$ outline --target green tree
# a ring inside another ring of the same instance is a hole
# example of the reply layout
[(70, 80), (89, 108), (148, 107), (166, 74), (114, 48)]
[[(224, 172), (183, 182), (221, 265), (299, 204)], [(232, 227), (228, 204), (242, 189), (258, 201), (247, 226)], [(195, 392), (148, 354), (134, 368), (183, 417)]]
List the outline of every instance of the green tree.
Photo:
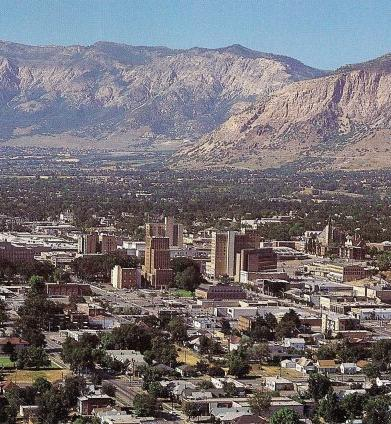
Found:
[(334, 359), (336, 358), (336, 352), (334, 344), (330, 343), (329, 343), (319, 347), (318, 351), (316, 353), (316, 357), (321, 360)]
[(269, 326), (267, 321), (262, 317), (258, 315), (252, 327), (250, 334), (251, 339), (255, 341), (268, 341), (273, 339), (274, 337), (273, 329)]
[(321, 401), (320, 399), (319, 405), (317, 411), (318, 415), (324, 419), (328, 423), (332, 424), (341, 423), (345, 422), (345, 415), (344, 410), (339, 403), (338, 399), (336, 394), (330, 391)]
[(176, 342), (184, 343), (187, 339), (187, 326), (185, 321), (183, 317), (177, 316), (175, 316), (169, 321), (168, 326), (168, 331), (170, 332), (172, 340)]
[(158, 369), (151, 366), (144, 366), (140, 367), (139, 372), (143, 377), (143, 389), (147, 391), (151, 383), (160, 381), (162, 377), (162, 374)]
[(111, 333), (107, 333), (101, 338), (101, 342), (102, 346), (106, 349), (118, 349), (135, 350), (143, 352), (151, 348), (151, 335), (149, 331), (147, 331), (145, 327), (139, 324), (126, 324), (114, 329)]
[(384, 339), (378, 341), (372, 345), (372, 359), (374, 364), (379, 366), (382, 369), (387, 369), (391, 361), (391, 340)]
[(193, 292), (204, 280), (198, 267), (196, 266), (190, 266), (183, 271), (176, 274), (175, 279), (174, 279), (176, 287)]
[(381, 367), (378, 365), (372, 363), (368, 363), (370, 364), (365, 365), (362, 370), (365, 375), (371, 380), (374, 380), (381, 375)]
[(273, 330), (275, 329), (278, 323), (276, 317), (271, 313), (266, 313), (264, 317), (264, 319), (266, 323), (267, 326)]
[(80, 376), (69, 376), (65, 378), (63, 392), (63, 401), (67, 408), (71, 408), (77, 405), (77, 398), (84, 392), (86, 387), (86, 383), (84, 379)]
[(270, 418), (270, 424), (300, 424), (300, 416), (294, 411), (290, 409), (286, 408), (282, 408), (273, 413), (271, 417)]
[(199, 415), (199, 411), (200, 409), (198, 405), (192, 402), (188, 402), (184, 401), (182, 404), (182, 411), (189, 419), (195, 417)]
[(249, 402), (252, 413), (258, 415), (258, 416), (262, 415), (266, 412), (267, 412), (271, 404), (271, 395), (270, 393), (259, 390), (254, 393), (254, 395), (249, 398)]
[(233, 382), (225, 381), (223, 384), (223, 389), (226, 397), (235, 397), (237, 394), (237, 390), (235, 385)]
[(37, 402), (38, 408), (37, 414), (38, 422), (44, 424), (56, 424), (64, 421), (68, 417), (68, 412), (66, 407), (63, 401), (63, 392), (60, 390), (48, 390), (39, 397)]
[(33, 387), (37, 394), (41, 395), (52, 388), (52, 384), (45, 378), (41, 377), (37, 377), (39, 378), (36, 378), (33, 384)]
[(380, 271), (386, 271), (390, 269), (391, 267), (391, 254), (388, 252), (384, 252), (377, 256), (377, 265)]
[(98, 348), (98, 344), (99, 340), (95, 337), (88, 337), (88, 335), (84, 335), (79, 342), (68, 337), (62, 345), (62, 357), (65, 362), (69, 363), (72, 370), (79, 372), (84, 370), (93, 371), (95, 368), (96, 363), (100, 362), (104, 355), (102, 350)]
[(293, 337), (295, 330), (299, 328), (301, 323), (299, 317), (295, 311), (291, 309), (289, 312), (285, 313), (278, 324), (276, 328), (276, 336), (278, 339), (282, 339), (285, 337)]
[(4, 323), (7, 319), (6, 304), (4, 300), (0, 299), (0, 327), (2, 327)]
[(214, 387), (213, 383), (209, 380), (201, 380), (198, 384), (197, 382), (197, 387), (203, 390), (213, 389)]
[(27, 294), (23, 305), (19, 308), (18, 312), (19, 318), (16, 324), (16, 329), (20, 336), (36, 347), (42, 347), (45, 343), (45, 339), (43, 334), (43, 330), (48, 330), (56, 327), (56, 321), (60, 308), (47, 298), (46, 287), (43, 278), (39, 276), (33, 275), (30, 279), (30, 288)]
[(368, 399), (364, 406), (365, 420), (364, 419), (365, 424), (383, 424), (391, 422), (391, 413), (389, 409), (390, 405), (390, 402), (388, 398), (379, 396), (380, 397), (373, 397)]
[(176, 366), (177, 360), (177, 351), (175, 345), (170, 341), (163, 337), (159, 336), (152, 339), (152, 346), (150, 351), (145, 351), (144, 355), (146, 362), (151, 363), (152, 361), (172, 367)]
[(30, 405), (34, 404), (35, 398), (34, 394), (28, 392), (24, 389), (17, 386), (14, 386), (7, 390), (4, 395), (6, 402), (4, 406), (4, 412), (7, 419), (6, 423), (12, 423), (12, 424), (16, 422), (16, 417), (19, 411), (20, 405)]
[(207, 374), (211, 377), (223, 377), (225, 376), (225, 372), (223, 368), (218, 366), (211, 366), (208, 371)]
[(231, 352), (228, 356), (228, 360), (227, 362), (229, 370), (228, 373), (237, 377), (243, 377), (249, 373), (250, 367), (246, 353), (240, 349)]
[(147, 390), (149, 394), (156, 398), (164, 398), (168, 397), (168, 392), (167, 388), (162, 386), (162, 384), (158, 381), (154, 381), (150, 383), (149, 384)]
[(231, 334), (231, 328), (229, 320), (223, 319), (221, 322), (221, 330), (223, 334), (227, 335)]
[(325, 396), (329, 391), (331, 387), (331, 383), (329, 379), (325, 376), (321, 374), (317, 373), (313, 373), (309, 375), (308, 386), (308, 390), (311, 397), (316, 401), (318, 401)]
[(345, 413), (346, 419), (353, 420), (357, 418), (361, 418), (363, 413), (363, 408), (367, 398), (367, 396), (363, 394), (357, 393), (353, 393), (345, 396), (341, 401), (341, 406)]
[(136, 416), (142, 417), (147, 416), (154, 416), (156, 409), (157, 405), (157, 401), (155, 397), (148, 393), (139, 393), (134, 396), (133, 405), (134, 411)]
[(17, 366), (19, 369), (32, 368), (40, 368), (47, 367), (51, 364), (47, 354), (44, 349), (40, 347), (31, 346), (27, 348), (20, 351), (17, 356)]
[(71, 278), (70, 273), (60, 268), (56, 268), (53, 273), (52, 279), (53, 277), (54, 282), (59, 283), (66, 284), (71, 282)]
[(251, 359), (256, 361), (261, 365), (263, 363), (268, 361), (270, 357), (270, 352), (269, 347), (267, 343), (259, 343), (254, 345), (250, 348), (248, 352)]

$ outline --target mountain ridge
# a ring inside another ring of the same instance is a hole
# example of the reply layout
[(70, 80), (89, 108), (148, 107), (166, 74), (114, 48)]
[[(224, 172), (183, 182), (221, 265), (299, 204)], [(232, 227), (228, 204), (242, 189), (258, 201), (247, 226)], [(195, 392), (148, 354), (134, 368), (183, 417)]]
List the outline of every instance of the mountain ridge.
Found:
[(361, 64), (349, 65), (317, 79), (299, 81), (283, 87), (239, 114), (231, 117), (217, 129), (201, 138), (198, 143), (182, 150), (174, 157), (173, 162), (177, 166), (198, 166), (201, 162), (203, 167), (246, 167), (262, 169), (295, 163), (304, 168), (320, 168), (324, 167), (354, 169), (371, 169), (381, 167), (391, 167), (390, 147), (391, 131), (391, 55), (387, 54), (381, 57)]
[(136, 134), (141, 135), (196, 139), (214, 129), (234, 113), (244, 109), (253, 102), (294, 81), (321, 76), (324, 72), (305, 65), (295, 59), (254, 51), (238, 45), (234, 45), (219, 49), (203, 49), (197, 48), (182, 50), (163, 47), (134, 46), (109, 42), (98, 42), (88, 46), (34, 46), (0, 41), (0, 139), (6, 140), (25, 135), (49, 134), (55, 136), (66, 133), (91, 139), (99, 139)]

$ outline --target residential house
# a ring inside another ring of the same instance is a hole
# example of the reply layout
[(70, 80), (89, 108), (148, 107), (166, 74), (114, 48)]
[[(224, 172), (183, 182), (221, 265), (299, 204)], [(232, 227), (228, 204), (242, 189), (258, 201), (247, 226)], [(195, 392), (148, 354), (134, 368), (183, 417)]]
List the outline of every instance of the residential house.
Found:
[(319, 373), (327, 374), (332, 373), (336, 373), (337, 369), (337, 366), (334, 360), (318, 360), (316, 364), (316, 367)]
[(272, 391), (292, 391), (294, 390), (294, 386), (293, 382), (287, 379), (277, 376), (275, 377), (266, 377), (265, 380), (265, 384), (266, 388)]
[(280, 362), (280, 366), (283, 368), (292, 369), (296, 369), (296, 361), (289, 359), (285, 359)]
[(16, 353), (28, 347), (29, 343), (25, 340), (22, 339), (18, 337), (4, 337), (0, 338), (0, 352), (3, 353), (7, 352), (7, 348), (9, 348), (13, 349)]
[(313, 361), (304, 357), (301, 357), (296, 363), (296, 370), (304, 374), (308, 374), (316, 371), (316, 368)]
[(357, 373), (359, 369), (355, 363), (342, 363), (340, 366), (340, 370), (341, 374), (355, 374)]
[(304, 338), (284, 338), (283, 343), (284, 347), (290, 348), (296, 350), (303, 351), (305, 348), (305, 342)]

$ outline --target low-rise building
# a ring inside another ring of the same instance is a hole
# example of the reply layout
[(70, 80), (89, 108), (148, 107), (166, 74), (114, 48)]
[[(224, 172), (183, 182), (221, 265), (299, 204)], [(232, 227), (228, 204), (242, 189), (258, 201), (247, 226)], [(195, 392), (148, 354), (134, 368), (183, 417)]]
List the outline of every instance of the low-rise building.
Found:
[(316, 367), (319, 373), (329, 374), (330, 373), (335, 373), (337, 370), (337, 366), (334, 360), (318, 360), (316, 364)]
[(275, 377), (265, 377), (265, 387), (270, 390), (273, 391), (292, 391), (294, 390), (294, 386), (293, 382), (287, 379), (277, 376)]
[(301, 350), (301, 351), (305, 349), (305, 344), (306, 346), (305, 340), (302, 338), (284, 338), (283, 343), (283, 344), (285, 347), (297, 350)]
[(133, 289), (141, 287), (141, 270), (138, 268), (123, 268), (117, 264), (112, 270), (111, 275), (111, 282), (113, 287), (119, 289), (127, 288), (128, 289), (133, 288)]
[(355, 374), (357, 373), (359, 369), (355, 363), (342, 363), (340, 366), (340, 370), (341, 374)]
[(219, 283), (215, 285), (202, 284), (196, 289), (195, 293), (196, 297), (206, 299), (220, 300), (231, 299), (246, 299), (246, 293), (240, 286), (229, 284)]
[(108, 407), (114, 403), (113, 399), (109, 396), (105, 394), (93, 394), (79, 397), (77, 403), (77, 411), (80, 415), (84, 416), (88, 416), (92, 415), (93, 410), (97, 408)]

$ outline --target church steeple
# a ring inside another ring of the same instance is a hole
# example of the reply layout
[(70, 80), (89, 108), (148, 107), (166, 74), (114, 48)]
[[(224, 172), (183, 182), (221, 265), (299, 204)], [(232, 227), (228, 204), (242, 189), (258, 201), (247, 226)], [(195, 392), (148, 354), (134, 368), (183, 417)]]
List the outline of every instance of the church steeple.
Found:
[(326, 235), (326, 245), (328, 245), (332, 243), (333, 241), (333, 225), (332, 220), (330, 215), (325, 229)]

